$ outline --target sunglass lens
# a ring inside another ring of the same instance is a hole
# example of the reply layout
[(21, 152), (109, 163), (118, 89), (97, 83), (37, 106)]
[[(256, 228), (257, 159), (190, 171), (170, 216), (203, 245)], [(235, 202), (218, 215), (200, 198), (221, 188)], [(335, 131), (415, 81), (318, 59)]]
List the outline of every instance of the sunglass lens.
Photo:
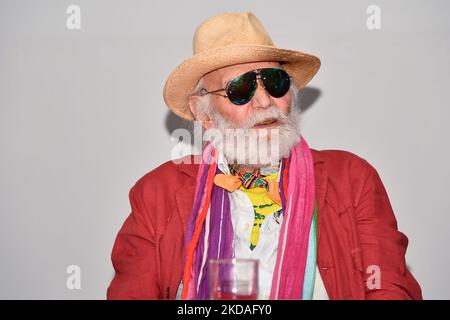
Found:
[(271, 68), (261, 69), (261, 77), (263, 81), (265, 88), (270, 95), (276, 98), (283, 97), (288, 91), (290, 87), (290, 80), (289, 76), (286, 71), (281, 69)]
[(237, 105), (243, 105), (249, 102), (252, 98), (255, 92), (256, 86), (256, 75), (252, 72), (248, 72), (232, 80), (229, 85), (227, 91), (227, 95), (231, 102)]

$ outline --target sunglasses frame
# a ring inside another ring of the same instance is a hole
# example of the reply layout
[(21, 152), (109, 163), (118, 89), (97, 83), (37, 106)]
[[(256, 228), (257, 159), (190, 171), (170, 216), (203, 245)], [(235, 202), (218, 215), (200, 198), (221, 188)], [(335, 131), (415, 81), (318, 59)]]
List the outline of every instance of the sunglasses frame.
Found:
[[(258, 86), (258, 79), (262, 80), (262, 85), (265, 90), (272, 96), (267, 90), (264, 85), (264, 80), (262, 77), (261, 71), (263, 70), (272, 69), (281, 70), (285, 72), (287, 75), (290, 82), (292, 78), (284, 69), (280, 68), (259, 68), (244, 73), (228, 81), (225, 87), (217, 90), (209, 91), (203, 87), (200, 91), (200, 96), (203, 96), (208, 94), (212, 94), (227, 98), (234, 104), (239, 106), (248, 103), (252, 100)], [(229, 87), (232, 82), (248, 73), (252, 73), (255, 74), (255, 80), (256, 84), (252, 94), (249, 96), (249, 100), (246, 102), (242, 104), (237, 104), (230, 99), (228, 95), (229, 94), (220, 94), (219, 92), (223, 91), (228, 92)]]

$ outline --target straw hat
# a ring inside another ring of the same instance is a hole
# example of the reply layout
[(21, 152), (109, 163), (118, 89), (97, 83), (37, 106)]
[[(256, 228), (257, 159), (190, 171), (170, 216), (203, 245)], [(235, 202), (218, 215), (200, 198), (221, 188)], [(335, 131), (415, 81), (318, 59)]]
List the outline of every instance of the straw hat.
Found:
[(188, 120), (195, 119), (188, 106), (188, 99), (192, 92), (203, 75), (220, 68), (232, 65), (251, 62), (275, 61), (280, 62), (293, 79), (299, 89), (303, 88), (313, 77), (320, 67), (320, 60), (315, 56), (298, 51), (283, 49), (275, 47), (270, 37), (261, 23), (252, 12), (239, 13), (231, 12), (207, 18), (195, 31), (193, 42), (193, 56), (182, 62), (170, 75), (166, 81), (163, 93), (165, 103), (177, 115)]

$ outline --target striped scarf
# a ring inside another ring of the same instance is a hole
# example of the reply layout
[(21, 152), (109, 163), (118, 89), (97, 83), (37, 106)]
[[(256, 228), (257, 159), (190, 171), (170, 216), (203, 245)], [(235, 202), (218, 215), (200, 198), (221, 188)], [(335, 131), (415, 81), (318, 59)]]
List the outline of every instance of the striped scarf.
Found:
[[(314, 171), (312, 155), (308, 145), (302, 136), (300, 141), (291, 151), (289, 158), (282, 158), (280, 181), (279, 185), (284, 217), (278, 245), (277, 261), (273, 275), (270, 299), (311, 299), (315, 274), (316, 244), (316, 215), (314, 177)], [(183, 278), (182, 299), (209, 299), (210, 286), (209, 281), (209, 260), (230, 258), (234, 258), (234, 234), (230, 210), (230, 199), (227, 191), (213, 183), (215, 175), (220, 173), (217, 164), (217, 150), (209, 143), (203, 150), (201, 163), (198, 170), (193, 207), (186, 231)]]

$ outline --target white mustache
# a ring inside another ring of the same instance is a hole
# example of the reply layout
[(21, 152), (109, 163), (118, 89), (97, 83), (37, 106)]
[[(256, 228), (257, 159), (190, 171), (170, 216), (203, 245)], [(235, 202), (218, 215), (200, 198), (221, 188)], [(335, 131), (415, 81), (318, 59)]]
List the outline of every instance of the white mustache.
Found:
[(266, 110), (256, 112), (250, 115), (249, 116), (246, 122), (242, 127), (247, 129), (251, 128), (257, 124), (262, 123), (266, 121), (273, 120), (277, 121), (284, 122), (287, 120), (288, 116), (283, 113), (278, 107), (272, 106), (265, 109)]

